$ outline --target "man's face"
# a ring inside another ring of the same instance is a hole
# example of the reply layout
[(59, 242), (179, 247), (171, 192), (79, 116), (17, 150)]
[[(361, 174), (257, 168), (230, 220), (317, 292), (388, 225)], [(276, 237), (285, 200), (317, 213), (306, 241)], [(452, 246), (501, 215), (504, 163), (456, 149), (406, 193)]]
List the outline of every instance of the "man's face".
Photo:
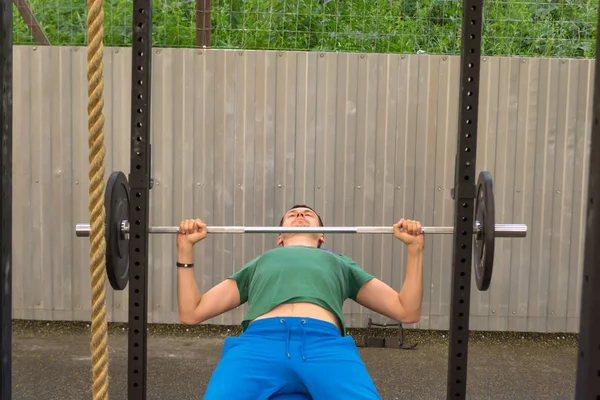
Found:
[[(298, 207), (288, 211), (284, 216), (282, 222), (282, 226), (286, 226), (290, 227), (295, 226), (312, 226), (316, 227), (321, 226), (319, 216), (309, 208), (303, 207)], [(316, 242), (317, 246), (325, 242), (325, 238), (323, 234), (304, 234), (305, 236), (313, 238)], [(286, 238), (293, 236), (294, 234), (281, 234), (278, 238), (278, 245), (283, 245)]]
[(296, 208), (289, 211), (285, 214), (283, 222), (283, 226), (319, 226), (319, 218), (315, 212), (307, 208)]

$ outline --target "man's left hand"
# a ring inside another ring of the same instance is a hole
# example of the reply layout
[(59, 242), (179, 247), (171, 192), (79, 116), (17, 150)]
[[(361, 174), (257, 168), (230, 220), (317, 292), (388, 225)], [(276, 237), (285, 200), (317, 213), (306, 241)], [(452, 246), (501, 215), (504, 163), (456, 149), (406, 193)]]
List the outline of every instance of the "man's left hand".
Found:
[(423, 249), (425, 246), (424, 240), (424, 236), (422, 233), (422, 227), (419, 221), (412, 220), (400, 219), (397, 223), (393, 225), (394, 229), (394, 234), (396, 238), (400, 240), (408, 246), (406, 247), (412, 248)]

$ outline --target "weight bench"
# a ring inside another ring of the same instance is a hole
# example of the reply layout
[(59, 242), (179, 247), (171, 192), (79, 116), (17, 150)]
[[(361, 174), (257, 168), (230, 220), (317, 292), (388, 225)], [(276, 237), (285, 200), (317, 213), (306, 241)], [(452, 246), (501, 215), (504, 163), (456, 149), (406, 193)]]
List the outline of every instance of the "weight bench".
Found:
[[(404, 329), (401, 323), (398, 322), (394, 323), (375, 323), (370, 316), (367, 322), (367, 328), (363, 345), (357, 344), (357, 347), (386, 348), (397, 348), (407, 350), (411, 350), (415, 348), (418, 343), (415, 343), (411, 345), (405, 345), (404, 340)], [(371, 327), (379, 327), (388, 329), (398, 327), (397, 335), (384, 335), (384, 337), (375, 337), (371, 336)]]

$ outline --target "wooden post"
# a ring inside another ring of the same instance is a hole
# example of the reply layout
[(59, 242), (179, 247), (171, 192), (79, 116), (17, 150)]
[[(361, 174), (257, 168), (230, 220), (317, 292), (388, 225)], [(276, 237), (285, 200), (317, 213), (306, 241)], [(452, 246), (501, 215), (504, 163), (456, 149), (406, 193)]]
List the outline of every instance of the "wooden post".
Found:
[(49, 41), (41, 27), (35, 17), (31, 9), (26, 0), (13, 0), (14, 4), (21, 15), (25, 23), (28, 27), (37, 44), (40, 45), (51, 45)]
[(196, 0), (196, 47), (201, 48), (210, 48), (211, 40), (211, 0)]

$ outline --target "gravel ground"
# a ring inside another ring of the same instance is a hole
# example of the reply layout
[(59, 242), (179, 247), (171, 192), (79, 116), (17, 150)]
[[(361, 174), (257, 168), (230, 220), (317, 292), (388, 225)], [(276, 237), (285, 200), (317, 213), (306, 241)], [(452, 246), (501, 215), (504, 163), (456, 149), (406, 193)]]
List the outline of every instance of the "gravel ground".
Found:
[[(467, 394), (468, 399), (573, 399), (576, 369), (577, 335), (561, 334), (482, 333), (473, 331), (470, 341)], [(13, 399), (79, 400), (91, 397), (91, 367), (89, 326), (84, 323), (56, 323), (15, 321), (13, 329)], [(148, 349), (148, 399), (201, 399), (210, 376), (219, 360), (223, 341), (226, 336), (239, 334), (239, 328), (204, 325), (192, 328), (180, 325), (170, 326), (149, 326)], [(419, 343), (414, 350), (367, 348), (358, 348), (383, 399), (446, 399), (447, 352), (447, 332), (406, 330), (405, 339), (408, 344)], [(109, 336), (109, 389), (110, 399), (127, 399), (127, 337), (125, 325), (110, 325)], [(349, 330), (359, 345), (363, 340), (363, 330)]]

